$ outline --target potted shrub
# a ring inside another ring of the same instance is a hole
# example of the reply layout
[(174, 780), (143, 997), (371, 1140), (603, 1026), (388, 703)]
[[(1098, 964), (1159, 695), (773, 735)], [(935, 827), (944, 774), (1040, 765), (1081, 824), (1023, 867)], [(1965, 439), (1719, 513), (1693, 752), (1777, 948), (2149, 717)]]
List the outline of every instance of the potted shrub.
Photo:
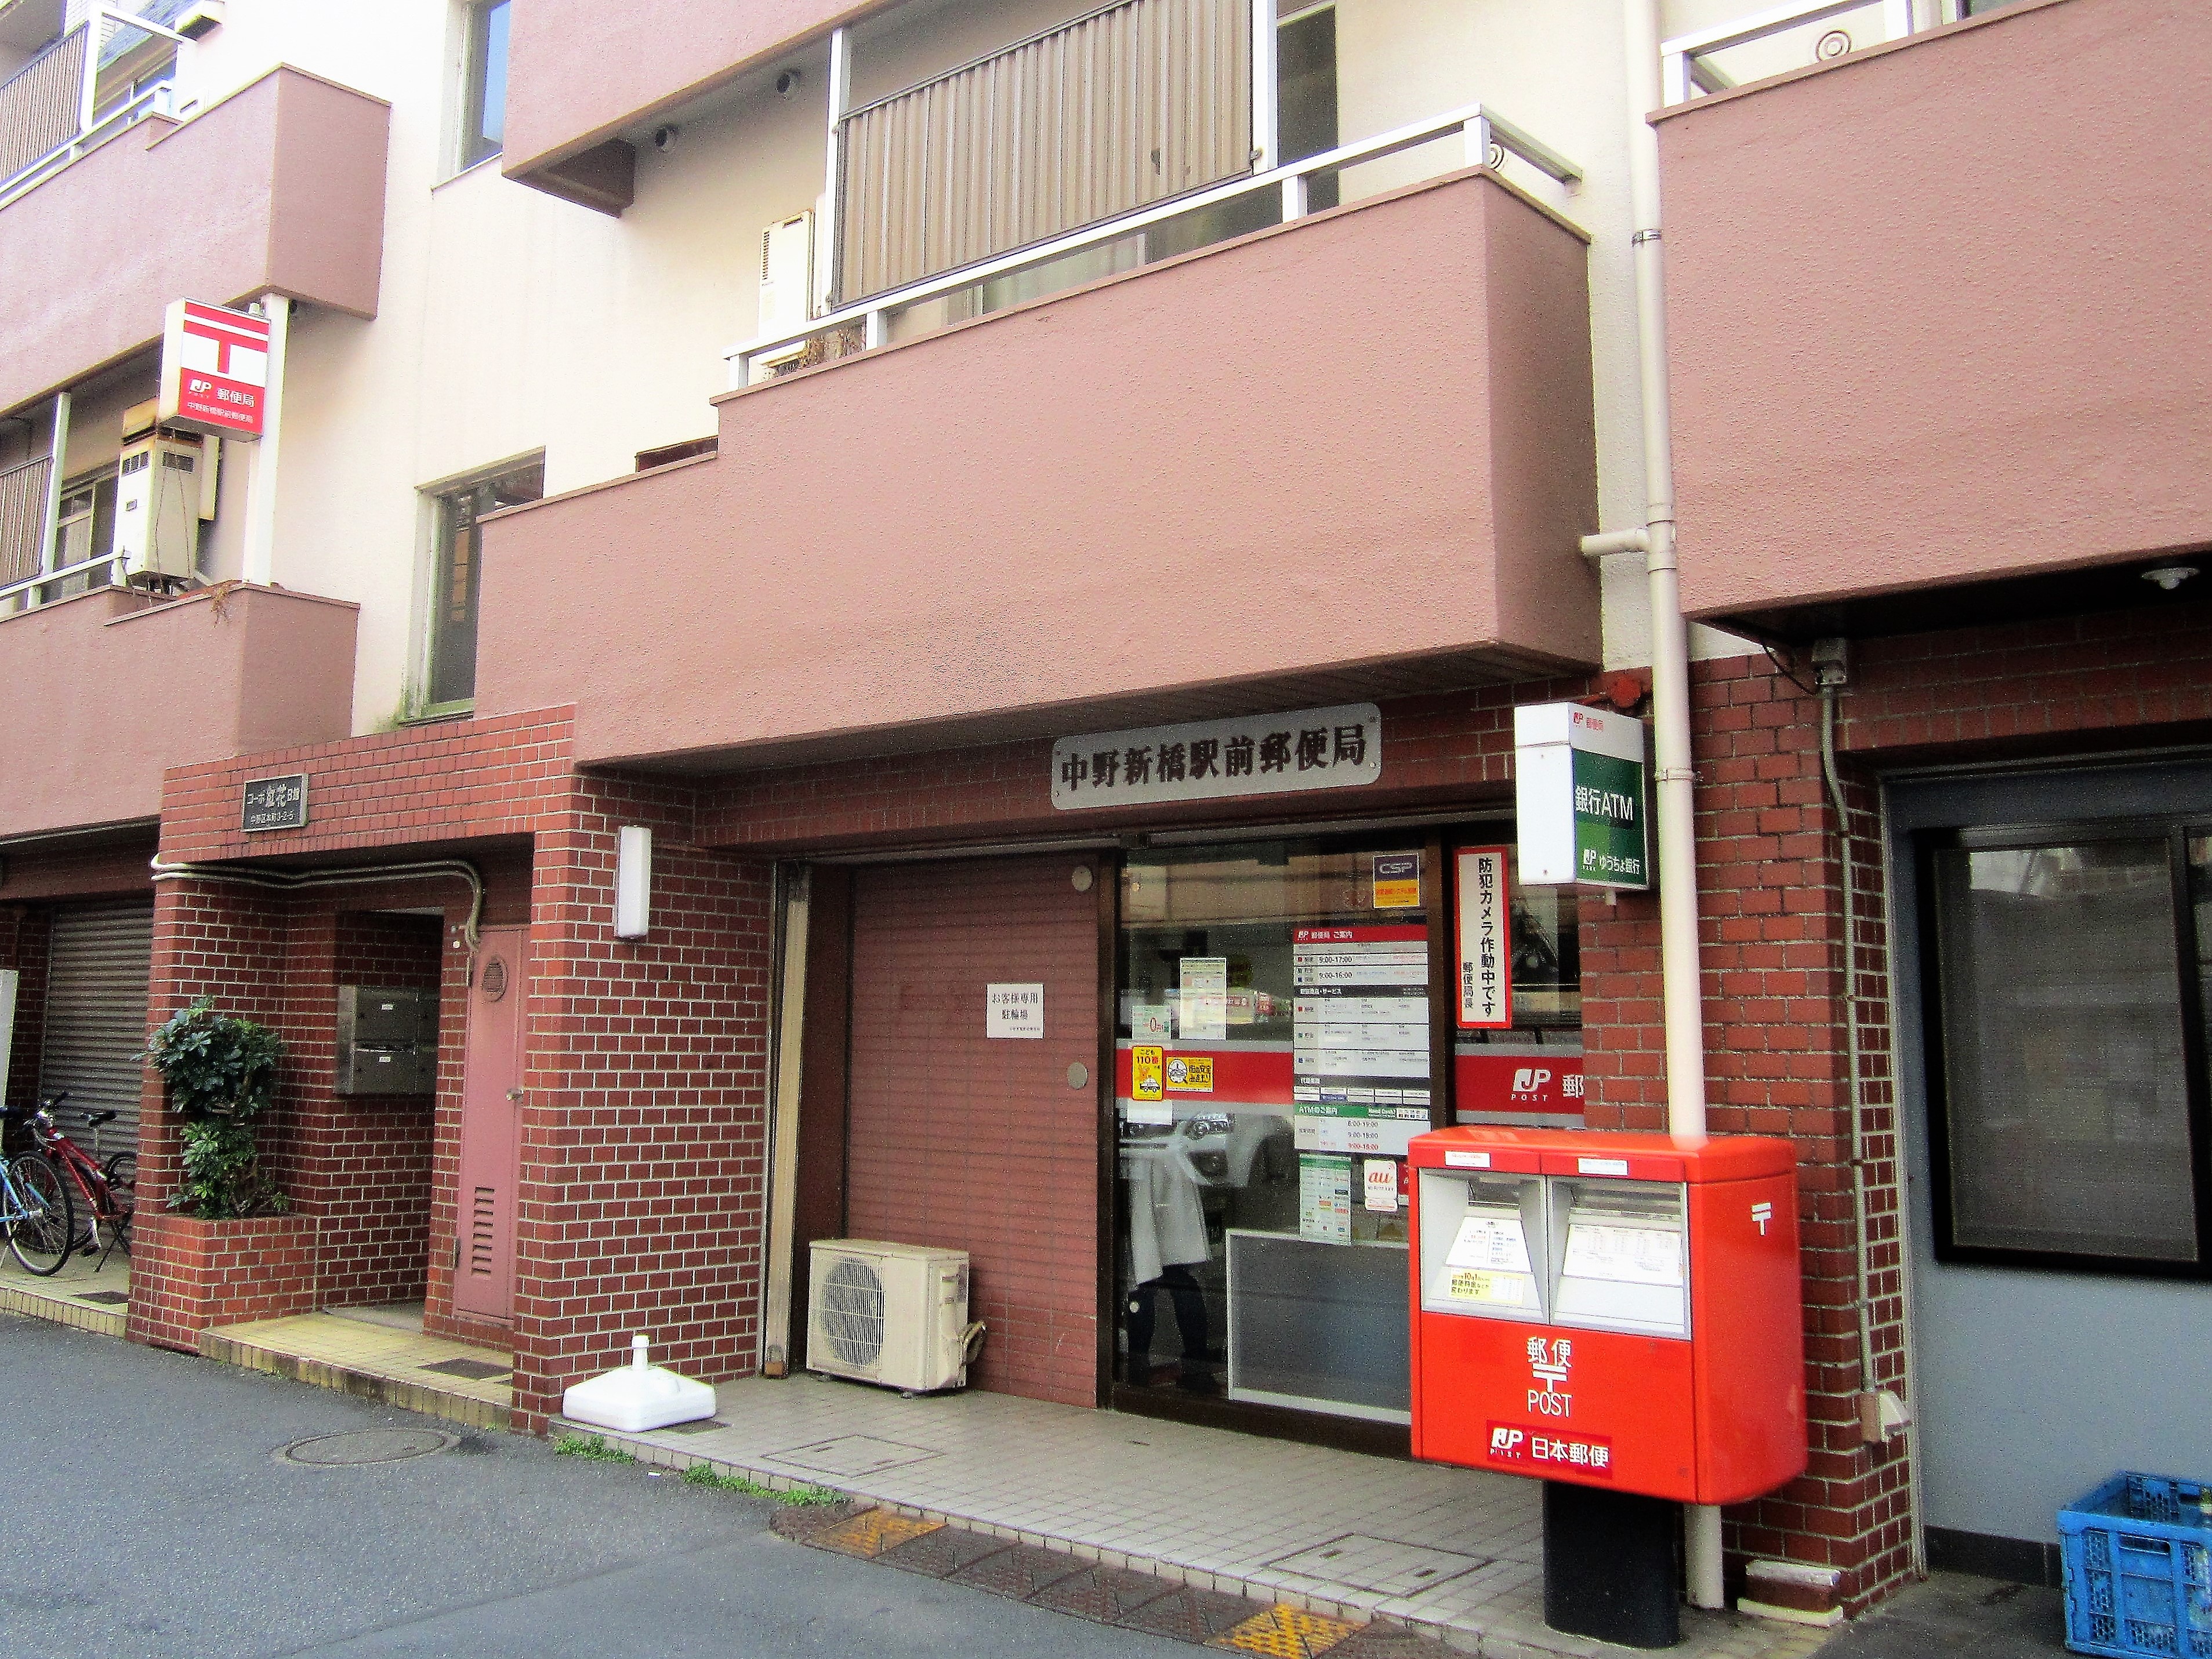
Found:
[(200, 1220), (220, 1220), (283, 1212), (287, 1205), (258, 1167), (256, 1121), (273, 1103), (281, 1042), (273, 1031), (240, 1017), (216, 1012), (204, 998), (174, 1015), (152, 1035), (144, 1055), (166, 1082), (169, 1108), (181, 1118), (181, 1184), (167, 1206)]

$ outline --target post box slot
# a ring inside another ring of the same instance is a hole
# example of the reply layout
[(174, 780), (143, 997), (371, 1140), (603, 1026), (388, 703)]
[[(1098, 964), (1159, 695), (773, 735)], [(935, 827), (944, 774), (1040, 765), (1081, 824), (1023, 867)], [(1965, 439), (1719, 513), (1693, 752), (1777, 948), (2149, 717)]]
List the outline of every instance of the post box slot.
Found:
[(1420, 1199), (1424, 1224), (1422, 1241), (1422, 1304), (1425, 1310), (1480, 1317), (1536, 1321), (1544, 1317), (1543, 1184), (1541, 1176), (1501, 1173), (1423, 1170)]
[(1552, 1319), (1559, 1324), (1681, 1338), (1690, 1334), (1684, 1187), (1644, 1182), (1552, 1177), (1551, 1181)]

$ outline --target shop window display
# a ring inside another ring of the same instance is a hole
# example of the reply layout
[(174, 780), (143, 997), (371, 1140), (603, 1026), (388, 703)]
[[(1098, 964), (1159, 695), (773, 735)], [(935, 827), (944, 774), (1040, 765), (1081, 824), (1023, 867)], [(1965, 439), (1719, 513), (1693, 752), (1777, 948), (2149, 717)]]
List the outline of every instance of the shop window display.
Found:
[(1430, 989), (1456, 947), (1447, 875), (1435, 844), (1408, 839), (1267, 842), (1131, 854), (1121, 873), (1116, 1097), (1119, 1127), (1119, 1383), (1400, 1424), (1407, 1421), (1406, 1144), (1447, 1116), (1455, 1093), (1463, 1115), (1557, 1121), (1506, 1100), (1514, 1087), (1579, 1114), (1579, 1002), (1572, 895), (1508, 888), (1512, 1017), (1494, 1029), (1457, 1032), (1445, 1088), (1431, 1075), (1438, 1029)]

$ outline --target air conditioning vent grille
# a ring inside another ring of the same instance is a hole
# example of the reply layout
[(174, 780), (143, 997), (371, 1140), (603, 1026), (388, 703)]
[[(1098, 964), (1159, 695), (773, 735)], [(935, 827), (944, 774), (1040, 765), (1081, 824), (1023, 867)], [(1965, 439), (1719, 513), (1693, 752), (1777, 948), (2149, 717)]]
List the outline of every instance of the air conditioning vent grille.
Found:
[(879, 1360), (884, 1344), (885, 1298), (881, 1279), (872, 1266), (848, 1257), (832, 1264), (823, 1279), (819, 1312), (820, 1329), (837, 1362), (857, 1369), (873, 1368)]

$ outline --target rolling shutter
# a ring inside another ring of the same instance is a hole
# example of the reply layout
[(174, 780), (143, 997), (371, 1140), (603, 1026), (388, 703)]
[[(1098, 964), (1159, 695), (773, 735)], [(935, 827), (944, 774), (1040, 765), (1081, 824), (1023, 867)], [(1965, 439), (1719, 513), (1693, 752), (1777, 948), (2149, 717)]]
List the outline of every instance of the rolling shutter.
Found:
[(150, 903), (70, 907), (53, 913), (40, 1092), (44, 1097), (66, 1090), (70, 1097), (61, 1121), (75, 1139), (81, 1120), (69, 1115), (73, 1110), (113, 1109), (120, 1115), (97, 1138), (104, 1154), (135, 1145), (143, 1071), (140, 1059), (147, 1032), (153, 922)]

